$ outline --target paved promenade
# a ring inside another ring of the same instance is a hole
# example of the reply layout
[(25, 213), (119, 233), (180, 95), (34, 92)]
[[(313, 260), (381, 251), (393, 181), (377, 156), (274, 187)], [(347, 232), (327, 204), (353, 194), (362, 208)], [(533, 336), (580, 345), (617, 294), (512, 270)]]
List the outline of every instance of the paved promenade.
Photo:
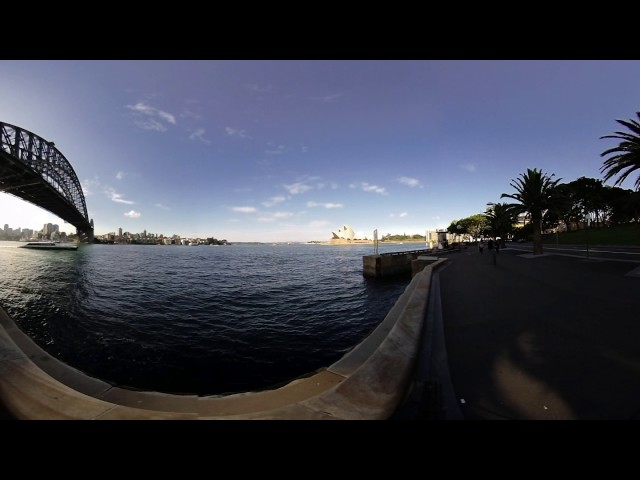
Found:
[(526, 252), (512, 248), (501, 250), (494, 265), (490, 254), (471, 248), (451, 256), (448, 265), (439, 272), (442, 324), (453, 391), (452, 400), (457, 402), (464, 419), (640, 419), (640, 263), (578, 258), (549, 254), (534, 257)]

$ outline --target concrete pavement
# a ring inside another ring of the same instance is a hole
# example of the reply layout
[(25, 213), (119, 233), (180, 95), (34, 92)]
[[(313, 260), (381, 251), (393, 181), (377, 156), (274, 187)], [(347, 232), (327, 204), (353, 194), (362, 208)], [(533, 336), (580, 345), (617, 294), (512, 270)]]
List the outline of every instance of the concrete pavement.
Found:
[(452, 256), (447, 266), (439, 271), (444, 339), (455, 398), (465, 419), (625, 419), (640, 418), (640, 280), (638, 263), (603, 260), (592, 260), (549, 254), (534, 257), (522, 251), (509, 248), (500, 251), (495, 266), (486, 250), (482, 255), (473, 247)]

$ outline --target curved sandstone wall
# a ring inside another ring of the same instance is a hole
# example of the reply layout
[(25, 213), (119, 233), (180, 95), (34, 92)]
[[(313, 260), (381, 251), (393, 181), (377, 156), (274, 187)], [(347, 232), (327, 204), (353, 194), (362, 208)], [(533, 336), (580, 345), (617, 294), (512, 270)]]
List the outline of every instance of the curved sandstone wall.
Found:
[(440, 259), (415, 276), (382, 322), (369, 336), (333, 365), (308, 377), (297, 379), (278, 389), (221, 396), (174, 395), (157, 392), (135, 391), (118, 387), (87, 375), (47, 354), (16, 326), (4, 310), (0, 307), (0, 400), (12, 415), (20, 419), (386, 419), (393, 413), (403, 398), (412, 373), (427, 308), (432, 270), (446, 260)]

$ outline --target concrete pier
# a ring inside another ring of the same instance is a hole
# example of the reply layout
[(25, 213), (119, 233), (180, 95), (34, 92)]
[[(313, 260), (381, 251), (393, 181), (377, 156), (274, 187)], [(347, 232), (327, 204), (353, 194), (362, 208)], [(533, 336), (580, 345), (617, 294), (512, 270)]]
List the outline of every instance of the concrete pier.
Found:
[(432, 250), (423, 249), (403, 252), (386, 253), (375, 255), (367, 255), (363, 256), (363, 275), (367, 277), (378, 278), (383, 278), (400, 275), (408, 275), (412, 274), (412, 262), (422, 256), (428, 256)]

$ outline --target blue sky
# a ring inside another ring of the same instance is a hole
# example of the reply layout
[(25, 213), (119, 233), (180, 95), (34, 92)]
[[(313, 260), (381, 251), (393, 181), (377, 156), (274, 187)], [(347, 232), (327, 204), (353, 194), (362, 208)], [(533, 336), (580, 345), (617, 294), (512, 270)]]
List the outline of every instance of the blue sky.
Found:
[[(343, 224), (351, 225), (359, 236), (372, 236), (372, 232), (413, 234), (448, 226), (451, 220), (482, 212), (488, 202), (499, 202), (501, 193), (513, 193), (508, 183), (528, 168), (540, 168), (569, 182), (581, 176), (600, 178), (601, 153), (616, 142), (599, 138), (622, 128), (614, 120), (634, 118), (640, 107), (640, 61), (316, 61), (0, 61), (0, 121), (23, 127), (53, 142), (72, 164), (82, 184), (97, 234), (122, 231), (220, 237), (232, 241), (293, 241), (326, 240)], [(14, 227), (41, 228), (44, 222), (58, 223), (69, 232), (76, 230), (52, 214), (2, 192), (0, 196), (0, 223)], [(636, 177), (628, 179), (622, 187), (631, 188)]]

